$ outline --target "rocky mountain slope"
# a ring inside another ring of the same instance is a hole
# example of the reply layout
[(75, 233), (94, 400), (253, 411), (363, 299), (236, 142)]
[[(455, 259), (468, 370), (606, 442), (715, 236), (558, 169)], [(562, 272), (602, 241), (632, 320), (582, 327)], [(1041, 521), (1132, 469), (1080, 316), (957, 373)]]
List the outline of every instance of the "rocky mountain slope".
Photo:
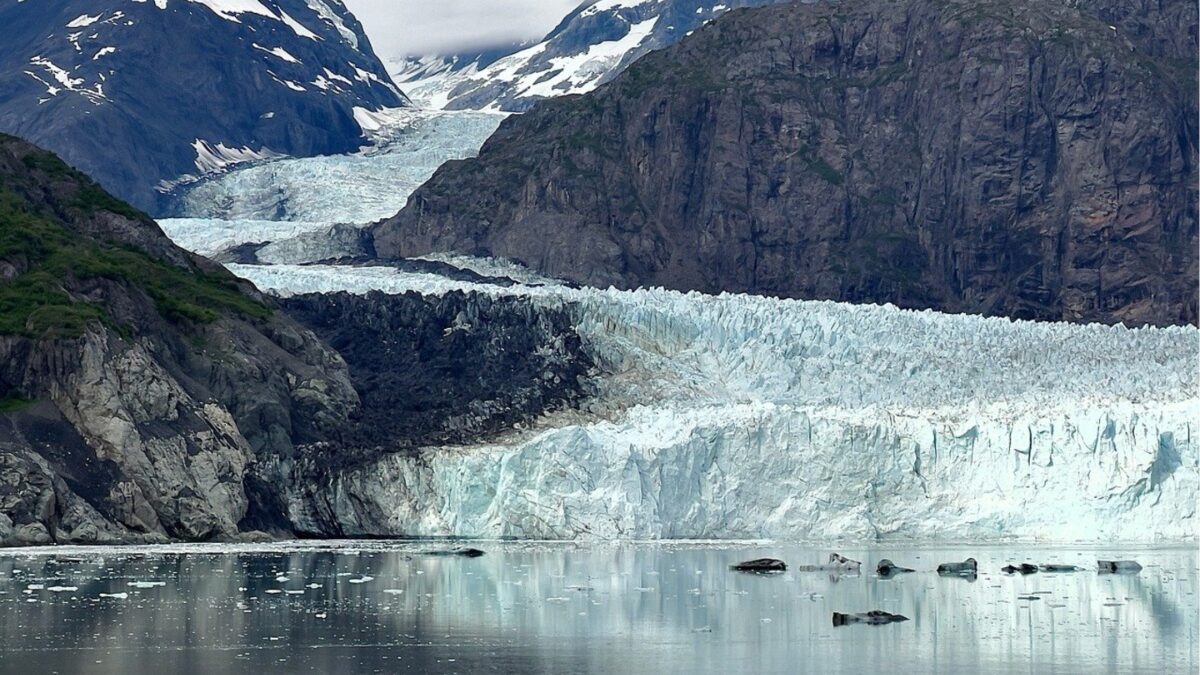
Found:
[(511, 258), (555, 276), (589, 284), (725, 291), (868, 302), (1033, 319), (1168, 324), (1197, 321), (1197, 13), (1192, 2), (906, 0), (768, 7), (731, 12), (676, 45), (645, 57), (607, 86), (586, 96), (547, 101), (504, 123), (475, 160), (448, 163), (415, 194), (400, 214), (375, 228), (375, 246), (382, 256), (413, 256), (441, 250)]
[(326, 507), (309, 496), (321, 472), (431, 445), (483, 440), (581, 398), (591, 366), (563, 313), (533, 310), (526, 301), (459, 295), (427, 299), (415, 295), (357, 300), (334, 296), (289, 299), (288, 308), (345, 353), (345, 359), (255, 290), (214, 263), (176, 248), (153, 222), (47, 152), (12, 137), (0, 136), (0, 545), (59, 543), (121, 543), (234, 538), (250, 530), (289, 534), (302, 525), (311, 535), (339, 534), (337, 521), (323, 521), (319, 530), (311, 517)]
[(0, 137), (0, 418), (0, 543), (93, 543), (230, 537), (256, 508), (257, 487), (277, 483), (297, 444), (320, 440), (341, 427), (359, 402), (341, 358), (279, 312), (267, 300), (218, 266), (175, 247), (147, 217), (115, 199), (55, 157), (15, 138)]
[(705, 23), (734, 8), (771, 4), (782, 0), (592, 0), (581, 4), (541, 41), (528, 46), (514, 46), (502, 54), (493, 49), (470, 54), (410, 59), (396, 70), (396, 76), (411, 96), (423, 105), (452, 110), (484, 110), (523, 112), (544, 98), (587, 92), (612, 79), (644, 54), (676, 42)]
[(156, 210), (163, 188), (240, 163), (280, 155), (306, 156), (353, 151), (365, 143), (362, 124), (366, 112), (407, 104), (404, 95), (394, 86), (354, 16), (337, 0), (248, 0), (234, 3), (211, 0), (60, 0), (53, 2), (0, 1), (0, 22), (7, 27), (0, 45), (0, 129), (40, 144), (96, 178), (108, 190), (144, 209)]

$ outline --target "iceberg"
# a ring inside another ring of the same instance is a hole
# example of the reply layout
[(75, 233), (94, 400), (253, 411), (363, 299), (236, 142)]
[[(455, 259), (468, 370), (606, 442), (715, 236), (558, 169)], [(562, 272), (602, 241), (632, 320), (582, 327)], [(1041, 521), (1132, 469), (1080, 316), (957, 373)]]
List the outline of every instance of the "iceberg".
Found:
[[(547, 307), (568, 309), (589, 353), (604, 371), (599, 392), (583, 409), (553, 414), (531, 429), (499, 442), (469, 447), (428, 448), (417, 456), (390, 455), (334, 476), (318, 499), (345, 528), (344, 534), (546, 539), (678, 539), (1144, 541), (1195, 539), (1200, 456), (1190, 425), (1200, 417), (1197, 373), (1200, 333), (1195, 327), (1151, 328), (1028, 322), (873, 306), (666, 291), (571, 288), (542, 280), (502, 261), (449, 258), (460, 266), (525, 282), (508, 288), (380, 267), (230, 265), (230, 269), (274, 294), (337, 291), (442, 294), (453, 290), (528, 297)], [(309, 495), (296, 494), (288, 505), (295, 523), (315, 522)]]

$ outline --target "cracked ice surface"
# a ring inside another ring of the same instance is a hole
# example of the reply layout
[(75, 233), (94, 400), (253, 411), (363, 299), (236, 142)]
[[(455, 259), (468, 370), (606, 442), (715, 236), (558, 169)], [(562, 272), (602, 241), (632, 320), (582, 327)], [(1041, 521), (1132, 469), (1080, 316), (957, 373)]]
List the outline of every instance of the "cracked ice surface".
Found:
[[(396, 215), (413, 191), (431, 177), (439, 166), (449, 160), (473, 157), (506, 116), (502, 114), (477, 112), (407, 111), (397, 111), (387, 127), (377, 130), (380, 146), (356, 155), (281, 159), (235, 170), (189, 188), (179, 199), (176, 210), (183, 218), (261, 221), (301, 221), (325, 223), (367, 223)], [(250, 238), (235, 243), (260, 242), (265, 238)]]
[[(589, 350), (608, 373), (594, 414), (551, 418), (521, 438), (483, 447), (435, 449), (418, 458), (393, 456), (335, 478), (323, 496), (349, 534), (441, 535), (538, 538), (728, 538), (1005, 540), (1194, 540), (1200, 472), (1192, 422), (1200, 418), (1196, 371), (1200, 334), (1195, 328), (1144, 329), (1023, 322), (825, 302), (806, 302), (733, 295), (711, 296), (656, 290), (625, 291), (524, 286), (508, 289), (383, 268), (235, 265), (231, 270), (276, 293), (375, 290), (437, 294), (455, 290), (524, 295), (544, 304), (569, 307)], [(489, 261), (458, 261), (492, 275), (510, 270)], [(305, 519), (305, 502), (293, 501), (294, 516)]]

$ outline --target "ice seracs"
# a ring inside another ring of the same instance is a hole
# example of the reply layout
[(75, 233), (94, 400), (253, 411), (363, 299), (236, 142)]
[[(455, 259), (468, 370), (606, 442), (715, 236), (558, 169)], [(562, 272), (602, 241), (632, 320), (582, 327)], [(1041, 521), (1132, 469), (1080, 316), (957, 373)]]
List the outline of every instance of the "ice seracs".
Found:
[[(391, 456), (331, 478), (323, 498), (348, 533), (567, 539), (725, 538), (1133, 541), (1193, 538), (1197, 495), (1197, 447), (1191, 426), (1199, 416), (1196, 375), (1198, 333), (1194, 327), (1150, 329), (1024, 322), (824, 302), (792, 301), (750, 296), (570, 288), (552, 283), (505, 288), (383, 268), (276, 265), (230, 267), (264, 289), (285, 294), (334, 290), (439, 293), (457, 290), (526, 296), (546, 305), (568, 308), (589, 352), (606, 373), (599, 393), (585, 411), (553, 417), (509, 441), (475, 447), (427, 449), (419, 457)], [(459, 263), (494, 273), (505, 265), (460, 259)], [(306, 504), (294, 498), (292, 519), (304, 523)]]

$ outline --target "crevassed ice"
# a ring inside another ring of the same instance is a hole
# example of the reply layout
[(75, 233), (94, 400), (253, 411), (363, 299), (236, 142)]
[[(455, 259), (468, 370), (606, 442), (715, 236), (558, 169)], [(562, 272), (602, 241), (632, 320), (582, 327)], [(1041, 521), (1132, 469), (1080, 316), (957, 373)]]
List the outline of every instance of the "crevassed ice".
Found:
[[(537, 432), (485, 447), (434, 449), (417, 458), (391, 456), (338, 478), (325, 489), (346, 533), (545, 538), (702, 538), (895, 539), (1164, 540), (1194, 539), (1200, 468), (1191, 423), (1200, 417), (1196, 370), (1200, 333), (1193, 327), (1131, 330), (1120, 327), (1023, 322), (825, 302), (805, 302), (736, 295), (709, 296), (657, 290), (624, 291), (523, 286), (508, 289), (380, 268), (230, 266), (237, 273), (276, 293), (346, 290), (439, 293), (455, 289), (527, 296), (540, 303), (569, 308), (589, 350), (608, 372), (593, 416), (567, 415), (545, 419)], [(505, 271), (492, 262), (474, 261), (479, 272)], [(294, 500), (294, 516), (304, 521), (304, 501)]]
[[(506, 116), (492, 113), (406, 111), (403, 115), (377, 119), (372, 134), (380, 143), (380, 147), (355, 155), (281, 159), (233, 171), (188, 188), (178, 201), (179, 216), (187, 218), (262, 221), (290, 221), (365, 224), (397, 214), (412, 193), (446, 161), (474, 156)], [(262, 238), (249, 238), (237, 243), (266, 241)]]

